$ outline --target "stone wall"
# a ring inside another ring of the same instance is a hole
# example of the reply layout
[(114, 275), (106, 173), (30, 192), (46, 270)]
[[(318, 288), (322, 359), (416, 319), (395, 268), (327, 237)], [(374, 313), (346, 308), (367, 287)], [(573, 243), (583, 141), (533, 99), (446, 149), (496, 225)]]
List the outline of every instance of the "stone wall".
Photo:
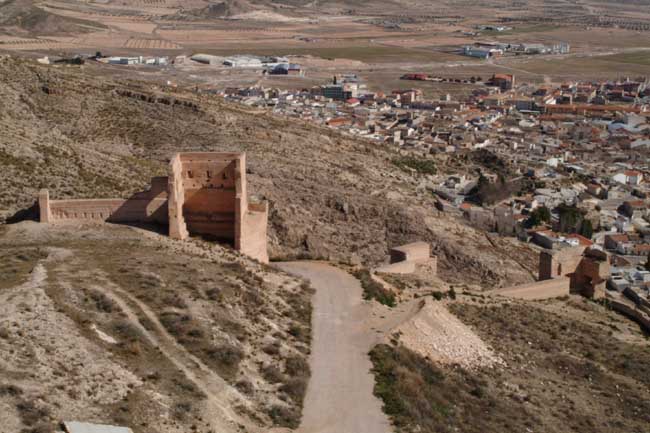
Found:
[(239, 250), (245, 254), (255, 258), (264, 263), (268, 263), (267, 240), (268, 202), (261, 203), (248, 203), (248, 211), (243, 219), (242, 226), (240, 233)]
[(390, 264), (384, 265), (379, 267), (374, 270), (375, 272), (401, 274), (410, 274), (415, 272), (420, 268), (426, 267), (427, 271), (431, 276), (437, 274), (437, 257), (431, 257), (429, 244), (425, 242), (416, 242), (389, 249), (390, 259)]
[(169, 236), (175, 239), (186, 239), (189, 235), (183, 216), (184, 192), (182, 177), (182, 163), (180, 158), (180, 154), (175, 154), (170, 161), (170, 173), (168, 181), (168, 210), (169, 232)]
[(603, 251), (593, 248), (588, 248), (584, 246), (562, 248), (558, 250), (540, 252), (539, 273), (539, 280), (542, 281), (565, 277), (569, 277), (571, 290), (590, 298), (602, 298), (605, 294), (606, 282), (610, 274), (609, 256)]
[(650, 315), (647, 314), (639, 309), (627, 304), (627, 303), (614, 299), (610, 299), (609, 304), (612, 309), (628, 317), (638, 323), (646, 332), (650, 332)]
[(581, 246), (569, 247), (553, 251), (544, 251), (540, 253), (539, 272), (539, 280), (543, 280), (555, 278), (575, 273), (582, 260), (584, 251), (586, 247)]
[(570, 278), (566, 277), (557, 277), (559, 278), (550, 279), (527, 284), (494, 290), (487, 293), (516, 298), (530, 300), (537, 300), (548, 299), (570, 295)]
[(135, 194), (127, 199), (89, 199), (67, 200), (50, 200), (48, 190), (42, 190), (39, 194), (40, 222), (52, 222), (66, 220), (77, 220), (100, 221), (119, 223), (167, 223), (167, 196), (166, 189), (167, 177), (153, 178), (150, 190)]
[(425, 263), (429, 261), (430, 257), (430, 245), (425, 242), (414, 242), (414, 243), (392, 248), (389, 250), (391, 264), (405, 261), (409, 261), (419, 263)]

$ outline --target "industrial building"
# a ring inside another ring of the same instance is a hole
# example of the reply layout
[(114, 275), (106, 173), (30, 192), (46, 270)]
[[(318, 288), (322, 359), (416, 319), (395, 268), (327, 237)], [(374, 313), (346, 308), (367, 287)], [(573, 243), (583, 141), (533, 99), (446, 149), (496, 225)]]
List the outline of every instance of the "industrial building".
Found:
[(514, 55), (527, 55), (550, 54), (568, 54), (570, 51), (570, 44), (562, 42), (551, 45), (547, 45), (540, 43), (513, 43), (491, 42), (477, 42), (473, 45), (468, 45), (463, 47), (462, 54), (472, 57), (487, 59), (496, 55), (503, 55), (507, 54)]
[(493, 48), (486, 48), (470, 46), (465, 46), (463, 49), (463, 54), (467, 56), (472, 57), (478, 58), (487, 59), (494, 56), (502, 55), (503, 51), (499, 49)]
[(140, 56), (136, 57), (109, 57), (103, 60), (109, 64), (118, 65), (136, 65), (140, 64), (153, 65), (160, 66), (168, 64), (168, 57), (147, 57)]
[(282, 63), (274, 65), (271, 69), (267, 70), (269, 74), (274, 75), (287, 75), (304, 76), (304, 69), (299, 64), (287, 63)]
[(223, 63), (223, 59), (222, 57), (206, 54), (195, 54), (190, 57), (191, 60), (199, 63), (211, 65), (219, 65)]
[(259, 57), (243, 55), (227, 57), (223, 62), (224, 65), (235, 68), (259, 68), (263, 67), (262, 61)]

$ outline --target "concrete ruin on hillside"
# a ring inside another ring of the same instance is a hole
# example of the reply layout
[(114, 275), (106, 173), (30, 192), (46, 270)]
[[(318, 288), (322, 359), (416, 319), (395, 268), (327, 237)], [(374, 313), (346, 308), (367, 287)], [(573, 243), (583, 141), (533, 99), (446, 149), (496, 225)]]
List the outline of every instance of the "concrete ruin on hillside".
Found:
[(262, 262), (268, 262), (267, 239), (268, 202), (251, 203), (248, 199), (247, 191), (245, 153), (196, 152), (192, 153), (177, 153), (171, 159), (168, 177), (153, 177), (149, 190), (137, 193), (127, 199), (50, 200), (48, 190), (42, 190), (39, 194), (40, 221), (46, 223), (68, 220), (88, 220), (121, 223), (155, 223), (169, 226), (169, 237), (182, 240), (191, 235), (200, 235), (209, 238), (230, 243), (239, 251)]
[(374, 271), (383, 273), (406, 274), (414, 273), (419, 268), (426, 267), (433, 276), (437, 273), (437, 256), (431, 256), (431, 248), (429, 243), (420, 241), (392, 248), (389, 251), (390, 259), (390, 263), (379, 267)]

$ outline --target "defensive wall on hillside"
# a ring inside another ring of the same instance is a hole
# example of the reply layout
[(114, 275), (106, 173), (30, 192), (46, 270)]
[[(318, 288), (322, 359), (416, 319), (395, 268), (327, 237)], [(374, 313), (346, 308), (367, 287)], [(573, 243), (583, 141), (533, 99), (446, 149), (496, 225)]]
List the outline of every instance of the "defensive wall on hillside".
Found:
[(183, 240), (192, 235), (200, 235), (208, 238), (230, 243), (239, 251), (263, 262), (268, 262), (267, 239), (268, 202), (249, 203), (246, 186), (246, 161), (244, 153), (233, 153), (197, 152), (175, 154), (170, 161), (169, 177), (153, 177), (149, 190), (137, 193), (127, 199), (50, 200), (48, 190), (42, 190), (39, 194), (40, 221), (46, 223), (68, 220), (85, 220), (118, 223), (154, 223), (168, 225), (170, 237)]
[(590, 298), (601, 298), (605, 296), (606, 282), (610, 275), (610, 263), (608, 254), (602, 250), (596, 248), (583, 246), (574, 246), (551, 251), (540, 252), (539, 277), (540, 281), (566, 277), (570, 278), (570, 287), (573, 292), (578, 293)]
[(531, 300), (541, 300), (570, 295), (570, 279), (567, 277), (559, 277), (554, 279), (541, 281), (504, 288), (493, 290), (486, 293), (520, 299)]
[(563, 296), (575, 293), (591, 298), (601, 298), (605, 296), (605, 290), (606, 282), (610, 274), (610, 266), (608, 254), (601, 250), (582, 245), (562, 248), (558, 250), (541, 251), (539, 261), (539, 281), (527, 284), (494, 290), (488, 293), (523, 299), (545, 299)]

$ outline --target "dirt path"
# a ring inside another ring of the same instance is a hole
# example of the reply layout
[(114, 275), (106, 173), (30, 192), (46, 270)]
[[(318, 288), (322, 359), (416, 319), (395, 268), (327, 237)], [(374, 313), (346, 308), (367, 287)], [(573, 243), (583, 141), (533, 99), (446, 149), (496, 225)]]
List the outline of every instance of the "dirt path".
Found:
[[(206, 395), (206, 403), (212, 416), (208, 420), (214, 432), (229, 431), (235, 431), (238, 425), (242, 425), (242, 418), (232, 410), (238, 400), (237, 392), (199, 359), (180, 344), (176, 340), (161, 323), (155, 313), (144, 303), (134, 296), (112, 282), (106, 275), (102, 277), (95, 276), (96, 284), (91, 287), (103, 293), (116, 303), (131, 324), (138, 329), (141, 334), (151, 346), (159, 349), (161, 353), (185, 375), (187, 379)], [(42, 265), (38, 264), (32, 274), (32, 280), (39, 282), (47, 276)], [(59, 269), (75, 259), (68, 251), (67, 262), (59, 263)], [(145, 328), (138, 317), (146, 318), (151, 325), (151, 329)], [(58, 252), (59, 256), (65, 252)], [(40, 276), (45, 272), (45, 277)]]
[[(231, 410), (236, 397), (234, 392), (220, 376), (210, 370), (205, 364), (179, 344), (167, 331), (159, 321), (155, 313), (146, 305), (134, 296), (116, 287), (103, 290), (121, 309), (126, 315), (132, 324), (138, 328), (152, 346), (159, 348), (165, 357), (171, 361), (192, 382), (207, 396), (207, 402), (214, 417), (209, 420), (215, 429), (219, 431), (241, 421), (240, 417)], [(136, 313), (129, 304), (134, 304), (149, 321), (153, 326), (155, 333), (150, 332), (142, 326)]]
[(314, 298), (313, 330), (314, 336), (310, 361), (312, 373), (306, 396), (302, 422), (298, 433), (390, 433), (391, 429), (389, 421), (381, 409), (381, 402), (373, 394), (374, 378), (370, 372), (371, 364), (367, 354), (377, 337), (369, 325), (368, 319), (371, 315), (371, 307), (362, 301), (362, 290), (358, 281), (346, 272), (323, 263), (311, 262), (293, 262), (277, 265), (283, 270), (310, 280), (316, 291)]

